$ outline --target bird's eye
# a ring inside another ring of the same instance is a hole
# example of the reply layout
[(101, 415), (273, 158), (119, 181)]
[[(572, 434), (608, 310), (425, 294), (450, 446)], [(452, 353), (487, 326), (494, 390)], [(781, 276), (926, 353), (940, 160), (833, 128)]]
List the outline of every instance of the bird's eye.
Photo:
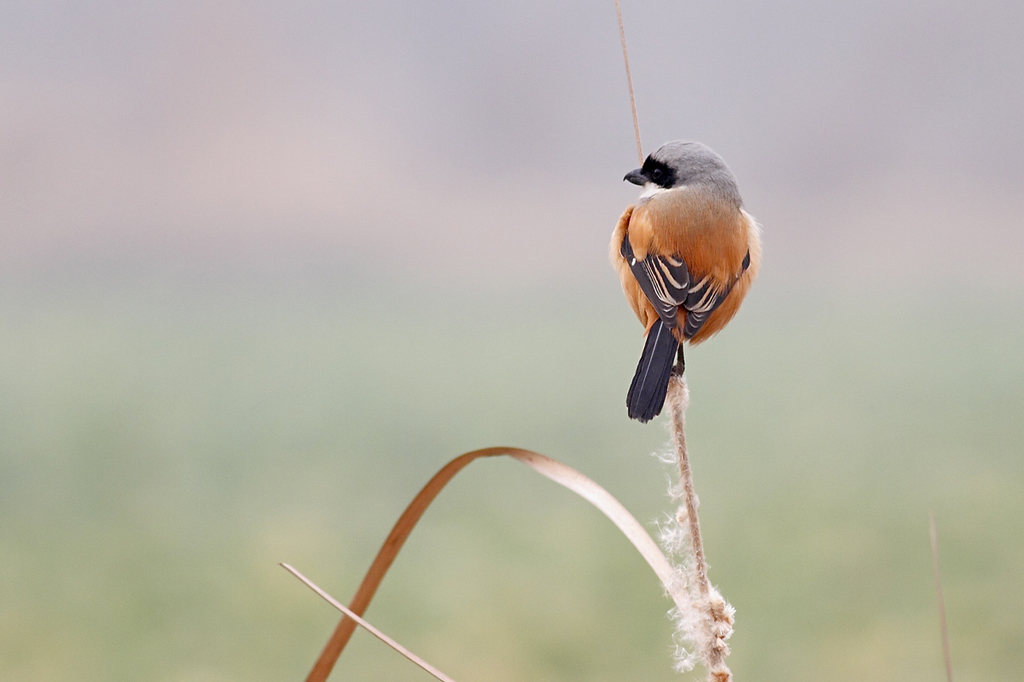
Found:
[(659, 167), (652, 172), (652, 178), (655, 180), (660, 180), (663, 174), (662, 170)]

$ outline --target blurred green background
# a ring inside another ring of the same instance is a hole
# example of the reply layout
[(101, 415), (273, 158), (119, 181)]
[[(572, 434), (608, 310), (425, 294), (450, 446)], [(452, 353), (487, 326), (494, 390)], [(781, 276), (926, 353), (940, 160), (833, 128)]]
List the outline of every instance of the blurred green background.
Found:
[[(376, 299), (358, 286), (116, 286), (95, 282), (74, 288), (11, 288), (4, 294), (0, 327), (0, 566), (0, 678), (7, 680), (301, 680), (333, 627), (337, 614), (275, 564), (287, 560), (342, 600), (348, 600), (390, 526), (421, 485), (449, 458), (476, 447), (509, 443), (558, 457), (603, 484), (645, 523), (669, 510), (664, 484), (670, 470), (650, 455), (667, 441), (660, 423), (640, 427), (624, 418), (623, 397), (641, 340), (614, 284), (588, 291), (524, 291), (500, 298), (428, 286), (396, 316), (392, 297)], [(969, 302), (917, 300), (883, 310), (836, 295), (814, 298), (768, 285), (756, 290), (728, 332), (689, 353), (691, 446), (712, 577), (738, 610), (732, 660), (737, 679), (935, 680), (943, 676), (928, 540), (927, 511), (936, 510), (957, 680), (1012, 679), (1024, 664), (1024, 517), (1022, 300), (989, 300), (976, 309), (980, 323), (953, 334), (950, 323)], [(450, 484), (412, 536), (367, 615), (374, 623), (460, 680), (672, 679), (667, 602), (649, 568), (604, 517), (586, 503), (510, 459), (474, 463)], [(365, 632), (358, 632), (336, 669), (335, 679), (428, 679)]]
[[(0, 682), (303, 680), (338, 616), (276, 564), (285, 560), (346, 601), (405, 504), (442, 464), (464, 451), (500, 444), (529, 448), (563, 460), (603, 484), (647, 525), (669, 512), (664, 426), (628, 421), (623, 400), (641, 348), (640, 331), (607, 264), (607, 240), (617, 217), (638, 193), (620, 178), (638, 164), (613, 1), (567, 0), (416, 1), (6, 0), (0, 3)], [(1024, 3), (1000, 0), (867, 2), (622, 0), (644, 150), (673, 139), (701, 139), (728, 160), (749, 211), (765, 226), (763, 272), (739, 315), (721, 336), (689, 353), (689, 434), (712, 578), (738, 611), (731, 661), (737, 680), (935, 681), (944, 678), (928, 538), (928, 510), (937, 512), (956, 680), (1020, 679), (1024, 664), (1024, 247)], [(450, 485), (411, 538), (368, 613), (370, 620), (461, 682), (700, 679), (673, 674), (668, 606), (652, 573), (606, 519), (587, 504), (512, 460), (476, 462)], [(341, 659), (333, 680), (426, 680), (426, 675), (361, 631)]]

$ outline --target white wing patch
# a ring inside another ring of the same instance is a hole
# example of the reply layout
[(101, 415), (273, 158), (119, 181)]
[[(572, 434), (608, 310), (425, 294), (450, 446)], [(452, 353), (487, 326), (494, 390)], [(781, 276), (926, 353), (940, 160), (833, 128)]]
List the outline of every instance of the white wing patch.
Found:
[(620, 253), (627, 261), (633, 274), (645, 295), (665, 324), (672, 330), (677, 327), (677, 312), (681, 306), (687, 313), (683, 333), (684, 338), (691, 338), (698, 333), (710, 316), (728, 295), (734, 282), (739, 278), (749, 265), (749, 255), (744, 259), (741, 271), (728, 286), (714, 286), (709, 275), (694, 281), (684, 261), (678, 257), (648, 255), (642, 262), (636, 259), (627, 235), (620, 248)]

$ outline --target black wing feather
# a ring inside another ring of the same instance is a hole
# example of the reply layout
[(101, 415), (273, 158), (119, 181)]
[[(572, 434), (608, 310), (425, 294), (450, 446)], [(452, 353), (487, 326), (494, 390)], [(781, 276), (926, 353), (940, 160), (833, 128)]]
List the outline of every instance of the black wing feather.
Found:
[[(715, 288), (707, 276), (695, 281), (682, 259), (669, 256), (658, 256), (651, 254), (641, 261), (635, 257), (627, 235), (624, 239), (619, 252), (627, 261), (633, 274), (645, 295), (669, 329), (675, 329), (677, 309), (682, 306), (687, 312), (683, 333), (684, 338), (689, 339), (698, 333), (710, 316), (731, 292), (732, 284), (722, 288)], [(741, 274), (749, 265), (749, 251), (743, 260)]]
[(690, 285), (690, 276), (686, 264), (680, 259), (649, 255), (641, 261), (635, 257), (627, 235), (623, 241), (620, 252), (627, 261), (635, 278), (647, 298), (655, 308), (659, 316), (669, 329), (675, 329), (677, 308), (686, 300)]

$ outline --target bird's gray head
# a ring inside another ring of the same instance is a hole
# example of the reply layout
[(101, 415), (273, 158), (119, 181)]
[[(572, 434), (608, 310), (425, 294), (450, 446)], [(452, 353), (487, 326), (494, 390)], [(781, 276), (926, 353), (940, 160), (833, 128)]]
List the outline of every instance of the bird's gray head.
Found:
[(647, 157), (641, 168), (631, 171), (623, 179), (645, 187), (644, 195), (649, 195), (657, 191), (685, 186), (701, 186), (740, 206), (742, 202), (735, 178), (721, 157), (708, 147), (698, 142), (686, 141), (673, 141), (665, 144)]

